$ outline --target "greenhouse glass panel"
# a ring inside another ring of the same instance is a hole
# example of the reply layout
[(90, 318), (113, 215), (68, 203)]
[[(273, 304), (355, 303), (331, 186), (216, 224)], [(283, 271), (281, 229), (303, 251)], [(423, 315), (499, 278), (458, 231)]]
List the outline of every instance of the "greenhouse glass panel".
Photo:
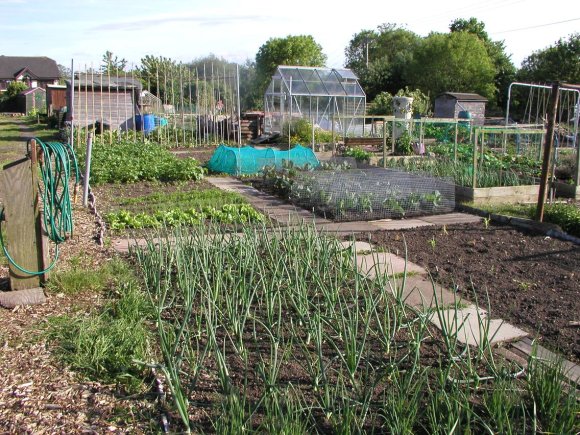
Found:
[(284, 125), (302, 119), (306, 119), (312, 124), (327, 130), (334, 129), (344, 135), (355, 134), (359, 127), (355, 118), (363, 116), (366, 110), (366, 96), (355, 74), (350, 70), (313, 67), (289, 66), (279, 66), (273, 76), (264, 96), (265, 108), (265, 131), (269, 133), (282, 132)]

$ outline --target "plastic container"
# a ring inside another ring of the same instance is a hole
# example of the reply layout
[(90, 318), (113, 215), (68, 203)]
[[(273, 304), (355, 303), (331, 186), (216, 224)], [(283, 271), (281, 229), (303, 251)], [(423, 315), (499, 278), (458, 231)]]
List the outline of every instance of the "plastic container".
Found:
[(155, 129), (155, 116), (152, 114), (145, 114), (143, 115), (136, 115), (135, 118), (136, 129), (145, 133), (149, 133)]

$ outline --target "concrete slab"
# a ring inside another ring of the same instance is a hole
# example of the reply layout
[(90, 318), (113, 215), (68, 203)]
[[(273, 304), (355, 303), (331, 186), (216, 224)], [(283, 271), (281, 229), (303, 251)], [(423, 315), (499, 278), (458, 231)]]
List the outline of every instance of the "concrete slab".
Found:
[(460, 298), (460, 296), (440, 285), (423, 275), (417, 276), (407, 276), (403, 287), (402, 279), (397, 279), (397, 285), (402, 298), (407, 305), (411, 306), (423, 311), (433, 309), (437, 306), (444, 308), (448, 308), (455, 305), (464, 306), (470, 302)]
[(440, 310), (432, 314), (430, 319), (433, 324), (440, 329), (447, 329), (450, 334), (456, 334), (459, 342), (470, 345), (475, 346), (482, 344), (486, 338), (492, 344), (517, 340), (527, 336), (527, 332), (507, 323), (500, 319), (489, 319), (485, 311), (472, 305), (467, 308)]
[(374, 246), (367, 242), (357, 241), (343, 241), (338, 243), (346, 250), (350, 249), (354, 244), (354, 249), (356, 253), (364, 253), (373, 252), (374, 250)]
[(447, 225), (469, 223), (477, 223), (482, 221), (482, 217), (474, 215), (463, 213), (447, 213), (449, 214), (436, 215), (421, 217), (420, 219), (431, 224), (436, 225)]
[(385, 220), (380, 220), (372, 221), (368, 222), (374, 230), (396, 230), (416, 228), (426, 226), (433, 225), (420, 219), (411, 219), (393, 220), (387, 219)]
[(378, 274), (390, 276), (395, 276), (404, 273), (406, 267), (406, 273), (427, 274), (426, 270), (419, 266), (407, 261), (405, 265), (405, 259), (390, 253), (380, 252), (378, 253), (359, 255), (356, 257), (357, 267), (360, 273), (371, 279), (375, 278)]
[(378, 229), (369, 222), (363, 221), (357, 221), (353, 222), (327, 223), (323, 223), (318, 226), (319, 230), (329, 233), (348, 234), (356, 233), (361, 232), (370, 232), (375, 231)]

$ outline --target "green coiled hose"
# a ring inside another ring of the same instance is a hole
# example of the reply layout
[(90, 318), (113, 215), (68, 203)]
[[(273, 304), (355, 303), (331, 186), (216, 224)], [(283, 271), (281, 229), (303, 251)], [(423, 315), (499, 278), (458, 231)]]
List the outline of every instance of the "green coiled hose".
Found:
[[(57, 142), (45, 142), (35, 137), (36, 144), (40, 147), (41, 151), (38, 156), (38, 160), (41, 174), (42, 186), (39, 187), (43, 209), (43, 227), (47, 233), (50, 240), (56, 244), (54, 259), (46, 269), (39, 271), (30, 271), (17, 264), (9, 254), (5, 246), (1, 230), (0, 234), (0, 243), (9, 262), (18, 270), (29, 275), (41, 275), (51, 270), (57, 262), (59, 254), (58, 245), (64, 241), (68, 234), (72, 235), (73, 227), (72, 205), (70, 191), (71, 169), (74, 170), (75, 182), (74, 188), (75, 194), (80, 178), (78, 164), (74, 151), (70, 145)], [(0, 221), (4, 219), (4, 209), (0, 213)]]

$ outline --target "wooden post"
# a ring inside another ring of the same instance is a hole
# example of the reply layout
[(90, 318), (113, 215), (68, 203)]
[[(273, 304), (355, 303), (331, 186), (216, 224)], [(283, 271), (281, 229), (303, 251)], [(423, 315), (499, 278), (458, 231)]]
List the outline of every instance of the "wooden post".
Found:
[(478, 139), (479, 133), (477, 129), (475, 131), (475, 136), (473, 150), (473, 169), (472, 180), (473, 188), (474, 190), (477, 186), (477, 157)]
[[(0, 175), (0, 189), (3, 193), (5, 211), (6, 247), (14, 262), (24, 269), (34, 272), (44, 270), (47, 264), (47, 250), (43, 246), (43, 232), (40, 217), (40, 205), (38, 200), (37, 179), (36, 142), (32, 139), (30, 143), (31, 149), (30, 158), (25, 158), (6, 165)], [(42, 275), (30, 275), (19, 270), (13, 264), (9, 262), (10, 276), (10, 290), (19, 290), (37, 288), (46, 278)]]
[(557, 110), (559, 91), (559, 83), (555, 82), (552, 87), (548, 110), (547, 116), (548, 120), (547, 128), (544, 145), (541, 178), (535, 219), (540, 222), (543, 222), (544, 207), (546, 198), (551, 156), (553, 143), (554, 129), (557, 114)]
[(458, 120), (459, 119), (455, 118), (455, 127), (454, 146), (454, 163), (457, 163), (457, 156), (458, 138)]
[(386, 153), (387, 137), (387, 122), (386, 117), (383, 117), (383, 164), (383, 168), (386, 168), (387, 164), (386, 163), (386, 159), (387, 151)]

